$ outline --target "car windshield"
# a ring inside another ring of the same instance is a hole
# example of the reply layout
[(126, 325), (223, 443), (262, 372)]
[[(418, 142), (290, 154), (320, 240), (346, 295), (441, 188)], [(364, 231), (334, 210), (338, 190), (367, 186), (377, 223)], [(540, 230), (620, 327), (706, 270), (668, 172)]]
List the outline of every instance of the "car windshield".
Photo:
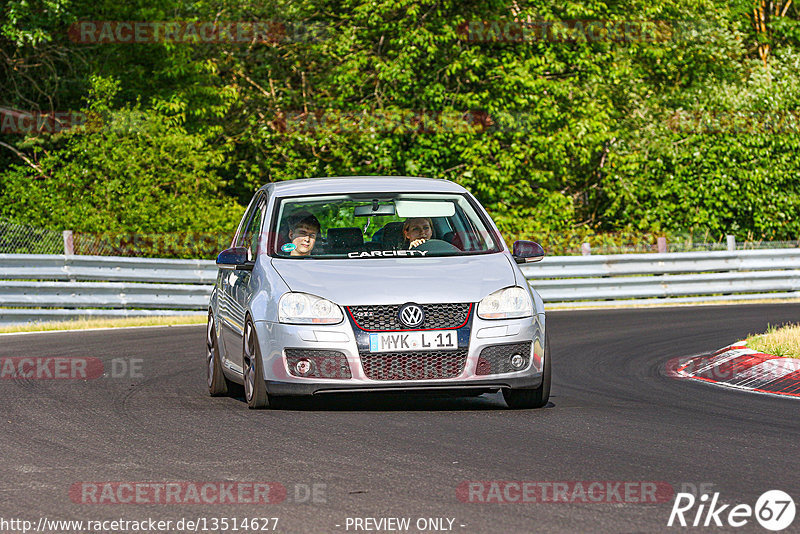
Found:
[(270, 254), (274, 256), (301, 259), (367, 259), (391, 257), (419, 258), (437, 256), (469, 255), (501, 251), (501, 245), (466, 196), (458, 194), (406, 193), (389, 194), (382, 193), (374, 195), (363, 194), (286, 198), (280, 199), (271, 230), (276, 239)]

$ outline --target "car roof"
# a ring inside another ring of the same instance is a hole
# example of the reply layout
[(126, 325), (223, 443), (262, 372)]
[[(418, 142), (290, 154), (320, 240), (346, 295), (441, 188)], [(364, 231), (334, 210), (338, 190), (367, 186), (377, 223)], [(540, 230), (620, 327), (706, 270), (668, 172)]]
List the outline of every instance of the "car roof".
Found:
[(461, 186), (448, 180), (416, 177), (379, 176), (356, 176), (354, 177), (330, 177), (292, 180), (276, 182), (265, 185), (261, 189), (266, 191), (271, 195), (282, 197), (316, 194), (411, 192), (462, 193), (467, 191)]

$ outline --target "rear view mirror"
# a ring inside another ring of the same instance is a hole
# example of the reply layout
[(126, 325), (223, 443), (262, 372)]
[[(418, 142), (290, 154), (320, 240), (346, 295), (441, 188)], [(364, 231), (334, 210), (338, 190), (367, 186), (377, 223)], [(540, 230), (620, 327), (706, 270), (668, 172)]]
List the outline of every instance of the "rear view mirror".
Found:
[(543, 247), (539, 244), (535, 242), (519, 240), (514, 242), (512, 255), (517, 263), (539, 262), (545, 255)]
[(395, 208), (394, 204), (379, 204), (377, 200), (373, 200), (372, 205), (368, 205), (356, 206), (354, 209), (354, 216), (358, 217), (375, 216), (390, 216), (395, 215)]
[(248, 249), (244, 247), (234, 247), (221, 251), (216, 260), (217, 266), (222, 269), (235, 269), (252, 270), (254, 262), (250, 261), (249, 258)]

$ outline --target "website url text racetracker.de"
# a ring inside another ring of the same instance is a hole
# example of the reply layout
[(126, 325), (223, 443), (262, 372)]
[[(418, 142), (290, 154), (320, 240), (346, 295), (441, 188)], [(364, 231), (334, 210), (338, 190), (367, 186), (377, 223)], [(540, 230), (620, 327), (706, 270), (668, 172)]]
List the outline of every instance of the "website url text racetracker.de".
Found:
[(59, 520), (42, 517), (35, 521), (16, 518), (0, 518), (0, 532), (17, 533), (40, 532), (44, 533), (61, 532), (101, 533), (124, 532), (135, 532), (139, 533), (154, 532), (224, 532), (228, 531), (245, 532), (256, 532), (273, 531), (278, 527), (279, 517), (208, 517), (184, 518), (176, 520), (160, 520), (149, 518), (138, 520), (117, 519), (111, 520)]

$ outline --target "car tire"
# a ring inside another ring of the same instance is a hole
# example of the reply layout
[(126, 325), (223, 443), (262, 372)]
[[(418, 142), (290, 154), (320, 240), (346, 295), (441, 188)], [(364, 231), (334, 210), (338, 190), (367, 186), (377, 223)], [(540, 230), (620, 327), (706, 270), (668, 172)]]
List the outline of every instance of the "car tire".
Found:
[(528, 389), (503, 389), (503, 396), (509, 408), (514, 409), (525, 409), (540, 408), (546, 406), (549, 400), (551, 381), (551, 356), (549, 342), (549, 337), (546, 333), (545, 338), (544, 368), (542, 375), (542, 383), (538, 388)]
[(207, 325), (207, 385), (210, 396), (223, 396), (232, 391), (234, 384), (225, 377), (222, 368), (220, 357), (219, 345), (215, 327), (213, 314), (209, 313)]
[(250, 409), (260, 409), (269, 406), (269, 398), (266, 389), (266, 384), (264, 378), (262, 356), (254, 325), (251, 319), (248, 317), (245, 324), (243, 339), (243, 378), (245, 395), (245, 399)]

